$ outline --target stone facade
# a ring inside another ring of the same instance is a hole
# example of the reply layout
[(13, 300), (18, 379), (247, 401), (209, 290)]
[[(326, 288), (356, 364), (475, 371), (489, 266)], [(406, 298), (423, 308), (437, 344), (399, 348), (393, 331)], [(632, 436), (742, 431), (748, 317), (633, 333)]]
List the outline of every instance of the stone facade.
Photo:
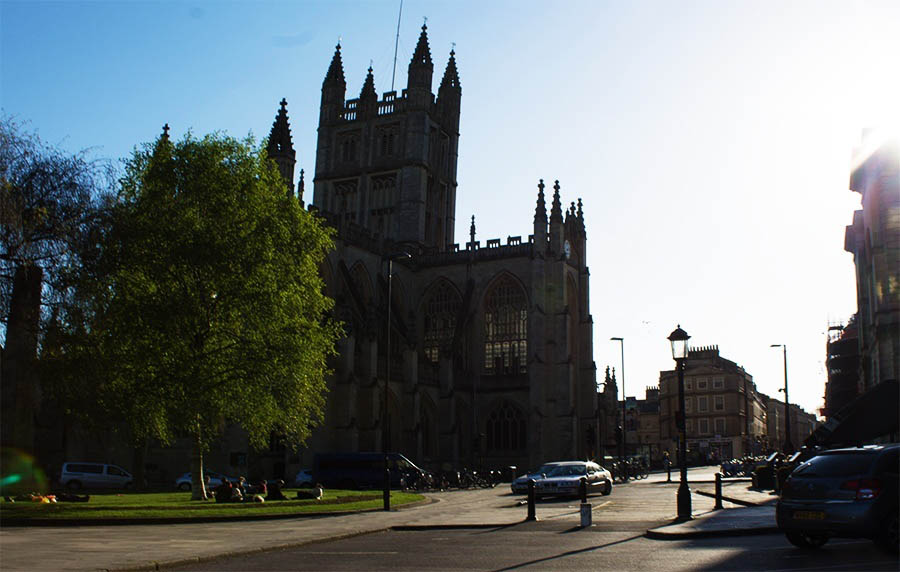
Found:
[[(720, 356), (717, 345), (690, 350), (685, 363), (685, 412), (688, 458), (694, 461), (726, 459), (759, 454), (766, 450), (766, 404), (760, 396), (750, 374), (737, 364)], [(675, 427), (675, 413), (678, 409), (678, 394), (677, 371), (660, 371), (659, 397), (660, 409), (660, 449), (669, 451), (674, 460), (677, 449), (677, 431)]]
[(860, 393), (867, 391), (883, 381), (900, 380), (900, 139), (878, 140), (876, 131), (867, 130), (863, 135), (862, 144), (856, 155), (856, 167), (851, 173), (849, 189), (861, 195), (862, 209), (854, 212), (852, 224), (846, 227), (845, 250), (853, 254), (856, 272), (858, 311), (855, 318), (858, 331)]

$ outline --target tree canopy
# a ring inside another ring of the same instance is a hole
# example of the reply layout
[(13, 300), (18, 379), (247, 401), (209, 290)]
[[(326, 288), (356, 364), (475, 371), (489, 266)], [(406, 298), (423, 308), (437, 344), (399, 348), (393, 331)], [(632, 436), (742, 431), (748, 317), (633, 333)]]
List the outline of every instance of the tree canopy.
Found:
[(183, 433), (193, 436), (198, 450), (219, 434), (224, 423), (237, 422), (247, 431), (252, 445), (263, 448), (274, 430), (291, 444), (302, 443), (323, 416), (328, 355), (332, 355), (339, 328), (327, 315), (333, 302), (323, 294), (319, 266), (332, 243), (329, 230), (287, 193), (285, 182), (262, 146), (217, 134), (198, 139), (189, 134), (177, 143), (163, 135), (156, 143), (137, 150), (128, 162), (97, 257), (86, 267), (82, 295), (91, 302), (79, 326), (70, 325), (60, 337), (60, 354), (81, 377), (68, 384), (69, 392), (92, 391), (91, 399), (126, 420), (136, 440), (153, 438), (167, 444)]

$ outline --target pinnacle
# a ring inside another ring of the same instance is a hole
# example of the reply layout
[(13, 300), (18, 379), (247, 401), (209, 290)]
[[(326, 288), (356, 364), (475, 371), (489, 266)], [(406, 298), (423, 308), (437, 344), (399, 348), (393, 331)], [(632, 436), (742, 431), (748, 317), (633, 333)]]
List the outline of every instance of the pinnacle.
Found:
[(325, 84), (332, 83), (336, 83), (342, 85), (346, 85), (341, 56), (341, 47), (340, 42), (336, 45), (335, 51), (324, 81)]
[(375, 89), (374, 82), (373, 69), (370, 64), (360, 95), (360, 99), (372, 98), (377, 99), (377, 93)]
[(451, 49), (450, 56), (439, 89), (452, 88), (460, 89), (460, 82), (455, 59), (455, 50)]

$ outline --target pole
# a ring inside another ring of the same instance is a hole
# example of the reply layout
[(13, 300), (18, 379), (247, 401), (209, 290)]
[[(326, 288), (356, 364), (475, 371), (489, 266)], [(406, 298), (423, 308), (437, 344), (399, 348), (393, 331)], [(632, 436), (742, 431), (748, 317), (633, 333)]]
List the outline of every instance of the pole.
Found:
[(679, 452), (680, 452), (680, 483), (677, 494), (677, 498), (678, 520), (692, 520), (691, 492), (689, 488), (687, 479), (686, 438), (685, 402), (684, 379), (684, 358), (677, 359), (678, 387), (679, 408), (681, 412)]
[(389, 256), (388, 261), (388, 289), (387, 312), (386, 355), (386, 363), (385, 382), (383, 396), (383, 403), (382, 444), (384, 459), (383, 511), (390, 511), (390, 472), (388, 454), (388, 442), (390, 433), (389, 428), (388, 403), (388, 391), (391, 369), (391, 348), (390, 344), (391, 332), (392, 272), (392, 260)]
[(790, 408), (788, 393), (788, 376), (786, 350), (786, 344), (783, 345), (784, 373), (784, 384), (785, 406), (785, 438), (784, 451), (788, 456), (794, 452), (791, 435)]
[(621, 440), (619, 454), (623, 482), (627, 482), (628, 478), (628, 472), (625, 461), (626, 439), (626, 398), (625, 385), (624, 362), (624, 338), (620, 337), (612, 337), (611, 340), (620, 342), (621, 356), (621, 366), (622, 406)]
[(395, 42), (395, 50), (393, 62), (392, 76), (391, 87), (391, 91), (394, 91), (395, 76), (397, 60), (398, 47), (399, 41), (400, 27), (402, 15), (402, 11), (403, 1), (401, 0), (400, 5), (398, 16), (398, 21), (396, 37)]

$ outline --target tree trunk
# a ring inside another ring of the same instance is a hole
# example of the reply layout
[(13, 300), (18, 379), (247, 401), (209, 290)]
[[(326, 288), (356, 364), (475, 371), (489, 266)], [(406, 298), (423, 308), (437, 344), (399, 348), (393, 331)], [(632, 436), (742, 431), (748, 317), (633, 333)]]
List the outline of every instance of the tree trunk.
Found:
[(133, 484), (133, 489), (140, 491), (146, 490), (147, 485), (145, 461), (146, 457), (146, 443), (142, 443), (134, 447), (133, 452), (133, 457), (132, 470), (134, 479)]
[(19, 266), (15, 271), (6, 332), (6, 344), (3, 355), (0, 395), (2, 402), (2, 432), (2, 445), (14, 447), (32, 455), (34, 448), (34, 418), (38, 404), (37, 353), (40, 313), (42, 270), (38, 265)]
[(208, 496), (205, 485), (203, 470), (203, 459), (201, 441), (198, 433), (194, 438), (192, 447), (191, 458), (192, 494), (191, 500), (206, 500)]

